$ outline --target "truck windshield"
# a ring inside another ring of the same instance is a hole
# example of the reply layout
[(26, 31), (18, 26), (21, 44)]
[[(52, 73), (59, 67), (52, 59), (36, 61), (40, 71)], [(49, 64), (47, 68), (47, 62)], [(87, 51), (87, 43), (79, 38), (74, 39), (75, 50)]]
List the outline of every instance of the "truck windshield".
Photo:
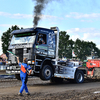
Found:
[(24, 33), (22, 34), (17, 34), (13, 35), (12, 39), (10, 44), (13, 45), (13, 44), (17, 44), (30, 43), (34, 43), (36, 35), (34, 34), (36, 33)]

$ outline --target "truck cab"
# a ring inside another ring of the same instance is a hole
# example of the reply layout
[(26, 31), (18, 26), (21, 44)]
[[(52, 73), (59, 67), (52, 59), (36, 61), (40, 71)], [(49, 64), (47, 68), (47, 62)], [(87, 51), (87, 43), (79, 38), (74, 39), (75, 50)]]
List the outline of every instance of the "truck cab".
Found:
[[(32, 70), (32, 74), (30, 75), (35, 75), (40, 77), (43, 80), (49, 80), (53, 75), (54, 71), (54, 67), (53, 65), (57, 64), (58, 54), (58, 50), (55, 49), (58, 47), (57, 39), (59, 35), (59, 29), (57, 27), (53, 27), (50, 29), (42, 28), (36, 27), (38, 28), (30, 28), (18, 30), (16, 30), (11, 33), (12, 35), (12, 37), (8, 50), (12, 52), (17, 56), (19, 57), (20, 62), (23, 62), (23, 58), (28, 58), (28, 64), (31, 66)], [(15, 74), (15, 76), (18, 80), (20, 77), (19, 77), (20, 72), (20, 68), (17, 62), (17, 61), (16, 57), (9, 53), (8, 57), (8, 61), (6, 69), (6, 72), (11, 74)]]

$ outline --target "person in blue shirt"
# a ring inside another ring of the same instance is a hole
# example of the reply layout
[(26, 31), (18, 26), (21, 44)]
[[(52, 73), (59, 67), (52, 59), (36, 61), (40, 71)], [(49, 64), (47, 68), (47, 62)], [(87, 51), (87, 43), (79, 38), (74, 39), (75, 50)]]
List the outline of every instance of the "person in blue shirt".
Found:
[[(27, 87), (27, 83), (28, 75), (30, 75), (32, 71), (31, 67), (29, 66), (31, 65), (27, 65), (27, 58), (25, 58), (23, 59), (23, 63), (19, 62), (19, 57), (17, 57), (17, 61), (20, 67), (20, 76), (22, 83), (22, 85), (18, 94), (19, 95), (21, 96), (24, 89), (25, 89), (26, 94), (29, 95), (30, 95), (30, 94)], [(27, 75), (27, 70), (29, 70), (29, 73)]]

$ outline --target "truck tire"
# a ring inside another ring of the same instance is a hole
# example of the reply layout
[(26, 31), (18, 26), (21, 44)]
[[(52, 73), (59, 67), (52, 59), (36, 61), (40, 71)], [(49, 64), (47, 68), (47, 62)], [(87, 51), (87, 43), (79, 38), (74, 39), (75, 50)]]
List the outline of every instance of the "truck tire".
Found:
[(40, 72), (40, 78), (43, 80), (50, 80), (52, 78), (53, 72), (52, 67), (51, 69), (50, 65), (44, 65)]
[(51, 83), (57, 83), (59, 84), (63, 83), (63, 78), (52, 77), (50, 80)]
[(20, 75), (21, 74), (15, 74), (15, 77), (17, 80), (21, 80)]
[(75, 79), (74, 79), (76, 83), (83, 83), (84, 81), (84, 73), (82, 71), (78, 70), (75, 75)]

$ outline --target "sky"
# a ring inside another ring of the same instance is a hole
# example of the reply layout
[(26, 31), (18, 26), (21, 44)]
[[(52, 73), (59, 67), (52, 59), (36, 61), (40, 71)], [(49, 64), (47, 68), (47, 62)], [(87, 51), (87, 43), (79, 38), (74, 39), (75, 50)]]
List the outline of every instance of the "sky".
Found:
[[(38, 24), (38, 27), (50, 28), (51, 27), (56, 26), (58, 27), (60, 31), (66, 31), (69, 36), (70, 34), (70, 39), (74, 40), (74, 41), (78, 38), (85, 41), (91, 41), (95, 43), (100, 50), (100, 0), (47, 0), (49, 1), (48, 4), (45, 4), (45, 7), (42, 13), (41, 19)], [(13, 25), (13, 26), (16, 25), (21, 28), (21, 27), (25, 28), (29, 28), (33, 27), (33, 25), (34, 7), (36, 3), (35, 0), (0, 0), (0, 37), (2, 36), (2, 33), (6, 31)], [(0, 54), (2, 54), (2, 44), (1, 37), (0, 39)]]

